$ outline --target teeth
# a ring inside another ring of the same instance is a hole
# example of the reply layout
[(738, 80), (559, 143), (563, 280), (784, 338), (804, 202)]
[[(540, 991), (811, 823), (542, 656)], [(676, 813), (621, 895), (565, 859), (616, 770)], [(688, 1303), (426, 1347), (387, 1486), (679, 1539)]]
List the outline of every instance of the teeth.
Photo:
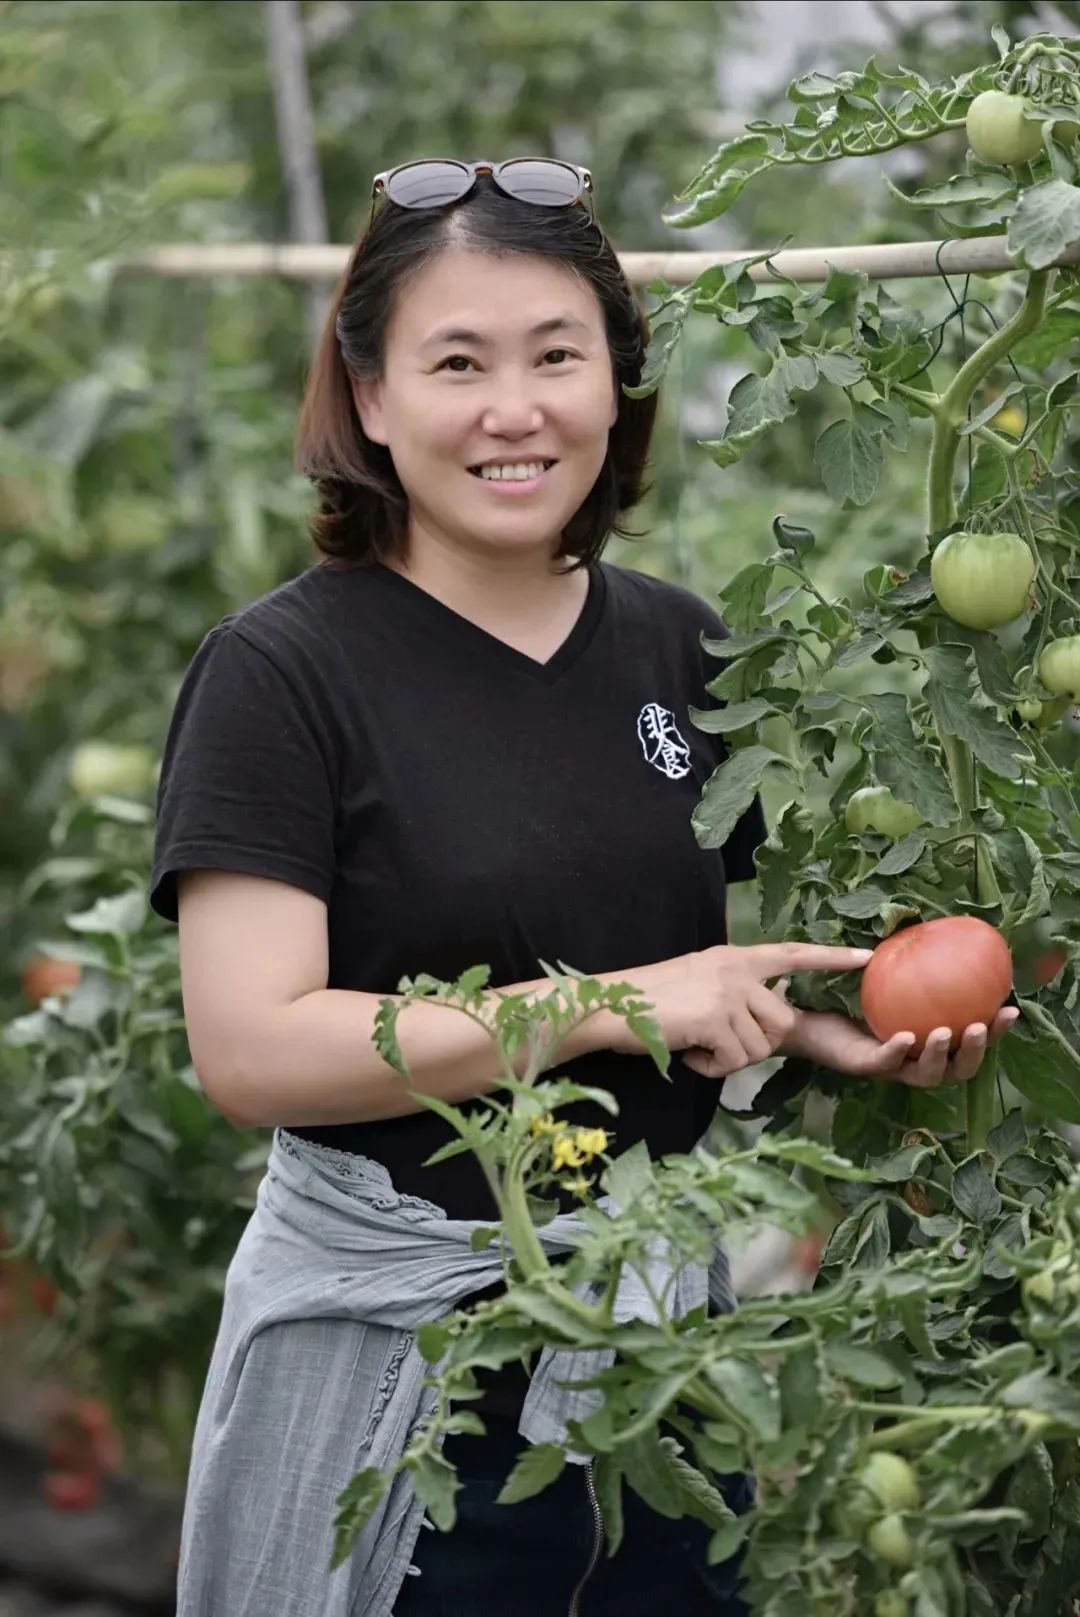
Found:
[(480, 468), (479, 475), (483, 480), (508, 480), (525, 481), (539, 476), (545, 469), (545, 463), (521, 463), (502, 465), (491, 465)]

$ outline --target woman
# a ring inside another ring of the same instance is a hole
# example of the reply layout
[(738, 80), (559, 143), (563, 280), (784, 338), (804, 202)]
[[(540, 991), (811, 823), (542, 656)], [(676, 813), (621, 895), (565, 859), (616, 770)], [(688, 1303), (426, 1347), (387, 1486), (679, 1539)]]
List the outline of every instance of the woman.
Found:
[[(543, 959), (639, 986), (677, 1057), (666, 1085), (620, 1018), (599, 1012), (559, 1052), (558, 1070), (618, 1094), (617, 1152), (644, 1138), (654, 1154), (692, 1149), (716, 1108), (716, 1079), (780, 1051), (807, 1053), (843, 1072), (929, 1084), (973, 1074), (989, 1032), (973, 1027), (950, 1062), (946, 1035), (909, 1062), (910, 1034), (882, 1046), (845, 1018), (796, 1012), (766, 982), (790, 970), (856, 970), (866, 953), (804, 944), (737, 949), (726, 945), (725, 882), (749, 878), (764, 826), (755, 804), (719, 856), (696, 846), (689, 817), (723, 752), (686, 717), (710, 676), (699, 637), (725, 632), (715, 612), (685, 589), (600, 560), (608, 536), (640, 496), (655, 402), (624, 395), (640, 379), (647, 329), (609, 242), (585, 205), (589, 176), (568, 165), (528, 159), (504, 165), (412, 164), (375, 180), (386, 202), (353, 253), (334, 301), (300, 418), (299, 461), (319, 487), (318, 564), (209, 630), (178, 695), (163, 761), (151, 903), (179, 926), (185, 1014), (194, 1064), (210, 1101), (241, 1125), (276, 1129), (258, 1207), (233, 1262), (192, 1456), (180, 1576), (179, 1617), (447, 1617), (486, 1608), (501, 1617), (740, 1611), (730, 1567), (706, 1569), (702, 1526), (666, 1521), (629, 1496), (625, 1547), (597, 1565), (597, 1519), (580, 1466), (533, 1500), (507, 1509), (492, 1502), (521, 1444), (526, 1371), (517, 1365), (488, 1377), (482, 1406), (488, 1436), (449, 1440), (465, 1481), (452, 1534), (422, 1532), (423, 1510), (399, 1476), (346, 1564), (329, 1574), (335, 1499), (357, 1469), (392, 1465), (430, 1403), (412, 1333), (418, 1322), (492, 1290), (497, 1272), (467, 1237), (494, 1209), (471, 1157), (422, 1166), (449, 1132), (413, 1091), (466, 1103), (491, 1088), (491, 1044), (471, 1020), (431, 1005), (411, 1006), (398, 1027), (409, 1083), (381, 1062), (371, 1040), (379, 999), (421, 971), (447, 980), (483, 961), (497, 986), (544, 993)], [(609, 1123), (582, 1105), (580, 1122)]]

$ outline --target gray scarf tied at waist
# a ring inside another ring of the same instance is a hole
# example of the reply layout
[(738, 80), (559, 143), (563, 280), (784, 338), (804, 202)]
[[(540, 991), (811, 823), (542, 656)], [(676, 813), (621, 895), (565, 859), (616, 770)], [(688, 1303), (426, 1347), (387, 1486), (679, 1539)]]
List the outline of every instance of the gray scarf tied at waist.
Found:
[[(337, 1497), (357, 1470), (370, 1466), (389, 1472), (402, 1455), (414, 1428), (429, 1417), (436, 1401), (413, 1333), (503, 1277), (498, 1248), (470, 1249), (477, 1221), (449, 1220), (434, 1203), (395, 1193), (386, 1169), (368, 1159), (307, 1142), (278, 1129), (253, 1213), (227, 1274), (222, 1316), (198, 1418), (190, 1468), (182, 1537), (177, 1617), (389, 1617), (425, 1514), (406, 1473), (396, 1475), (346, 1563), (330, 1573)], [(570, 1392), (556, 1383), (586, 1377), (610, 1364), (613, 1354), (546, 1348), (538, 1356), (518, 1430), (530, 1443), (565, 1442), (567, 1419), (583, 1419), (600, 1401), (597, 1390)], [(718, 1244), (710, 1270), (691, 1264), (673, 1272), (660, 1244), (650, 1256), (650, 1282), (676, 1318), (709, 1300), (718, 1312), (735, 1307), (726, 1255)], [(615, 1319), (656, 1319), (655, 1308), (639, 1277), (624, 1268), (615, 1302)], [(537, 1233), (551, 1255), (571, 1251), (585, 1232), (580, 1219), (565, 1213)], [(578, 1291), (588, 1302), (598, 1301), (599, 1287)]]

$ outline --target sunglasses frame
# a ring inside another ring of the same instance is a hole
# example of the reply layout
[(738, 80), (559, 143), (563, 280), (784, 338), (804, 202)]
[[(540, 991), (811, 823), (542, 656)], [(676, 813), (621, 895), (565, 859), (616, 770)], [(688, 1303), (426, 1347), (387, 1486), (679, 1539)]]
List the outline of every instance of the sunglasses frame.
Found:
[[(470, 194), (480, 174), (488, 174), (505, 194), (513, 196), (501, 183), (500, 174), (503, 169), (524, 162), (541, 162), (555, 164), (572, 172), (577, 176), (579, 187), (578, 195), (567, 203), (549, 205), (555, 207), (571, 207), (579, 204), (586, 205), (591, 218), (595, 219), (592, 175), (588, 169), (555, 158), (534, 156), (514, 158), (497, 163), (486, 160), (467, 162), (458, 159), (432, 158), (414, 160), (378, 174), (374, 177), (372, 185), (372, 205), (369, 226), (373, 222), (376, 202), (381, 193), (391, 202), (387, 189), (390, 180), (397, 174), (412, 167), (430, 163), (448, 163), (464, 171), (470, 178), (470, 183), (461, 196), (449, 200), (460, 201)], [(446, 206), (444, 202), (424, 206)], [(539, 206), (547, 204), (529, 204)]]

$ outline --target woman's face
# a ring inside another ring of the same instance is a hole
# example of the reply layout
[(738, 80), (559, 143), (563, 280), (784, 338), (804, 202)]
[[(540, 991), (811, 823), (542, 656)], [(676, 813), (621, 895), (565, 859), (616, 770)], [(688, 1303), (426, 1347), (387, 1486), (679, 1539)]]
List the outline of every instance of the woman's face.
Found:
[[(600, 473), (618, 408), (618, 396), (599, 302), (592, 290), (567, 271), (541, 259), (516, 254), (497, 257), (449, 247), (400, 293), (387, 333), (383, 377), (352, 383), (358, 413), (367, 438), (388, 448), (410, 506), (410, 549), (418, 537), (488, 558), (495, 552), (553, 556), (563, 529), (585, 500)], [(513, 469), (522, 482), (478, 473), (486, 462)]]

